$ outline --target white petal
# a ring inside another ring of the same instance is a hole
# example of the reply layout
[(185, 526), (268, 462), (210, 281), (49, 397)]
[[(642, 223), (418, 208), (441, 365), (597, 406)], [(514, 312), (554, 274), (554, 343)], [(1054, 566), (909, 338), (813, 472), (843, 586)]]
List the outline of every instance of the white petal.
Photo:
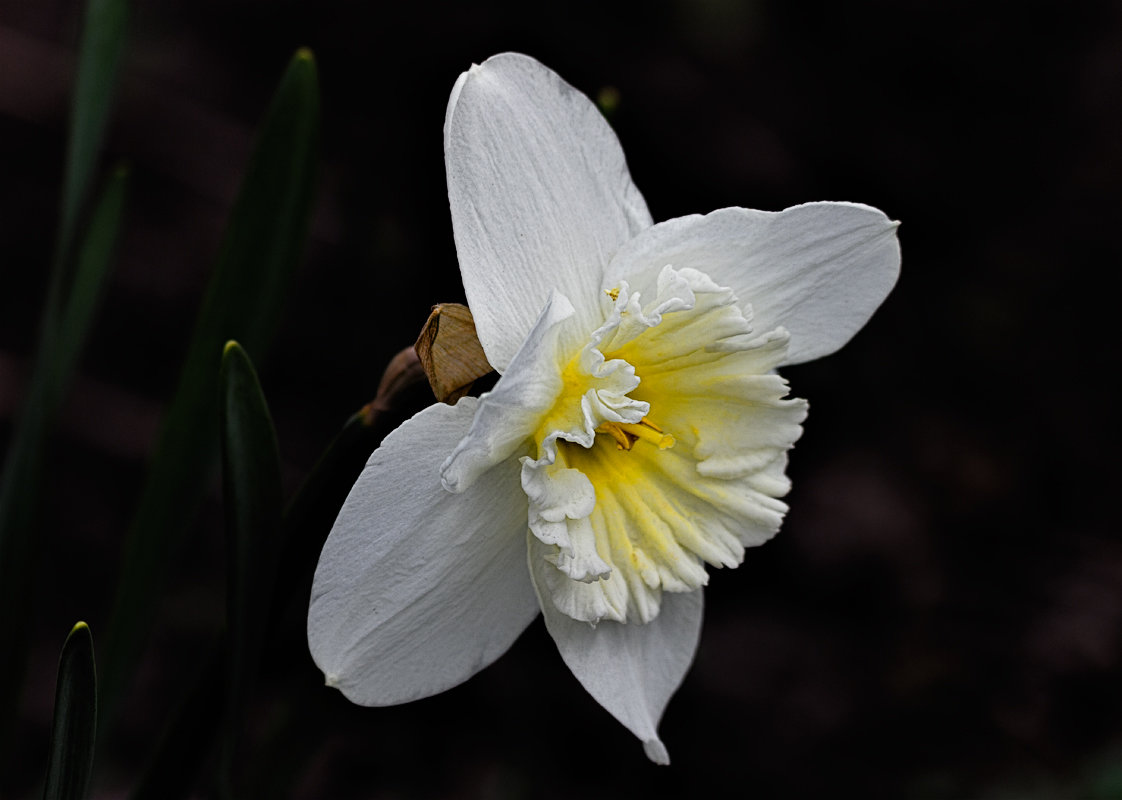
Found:
[[(549, 598), (541, 602), (572, 620), (595, 624), (605, 620), (626, 621), (629, 598), (629, 586), (623, 577), (613, 578), (613, 573), (604, 578), (587, 582), (573, 579), (563, 571), (564, 559), (558, 548), (544, 543), (536, 532), (527, 538), (528, 555), (531, 571), (539, 597)], [(569, 539), (580, 538), (577, 528), (582, 527), (594, 540), (596, 536), (587, 519), (566, 523), (569, 529), (562, 534)]]
[(897, 225), (877, 209), (853, 203), (811, 203), (773, 212), (733, 208), (670, 220), (647, 230), (623, 247), (607, 270), (606, 286), (628, 279), (633, 290), (649, 291), (663, 266), (699, 269), (720, 285), (731, 287), (741, 302), (751, 307), (754, 330), (759, 334), (782, 326), (792, 334), (786, 363), (801, 363), (837, 351), (864, 325), (897, 281), (901, 254), (895, 232)]
[[(556, 643), (564, 661), (584, 688), (608, 711), (643, 742), (645, 752), (652, 761), (663, 764), (670, 763), (667, 752), (657, 733), (658, 723), (671, 697), (681, 683), (694, 657), (700, 634), (703, 606), (702, 592), (663, 593), (659, 615), (648, 624), (623, 624), (606, 620), (594, 627), (571, 618), (555, 608), (547, 592), (538, 590), (547, 629)], [(544, 576), (543, 571), (555, 568), (534, 558), (531, 548), (531, 571), (537, 589)]]
[(314, 581), (308, 617), (308, 641), (313, 658), (328, 680), (351, 700), (364, 705), (393, 705), (437, 693), (459, 684), (498, 658), (536, 616), (538, 607), (525, 563), (526, 500), (519, 486), (519, 463), (514, 458), (485, 473), (465, 494), (452, 494), (442, 489), (438, 470), (446, 454), (466, 432), (478, 403), (466, 397), (455, 406), (433, 405), (402, 425), (375, 451), (344, 505), (321, 554)]
[(469, 431), (450, 454), (441, 469), (443, 485), (447, 490), (458, 493), (467, 489), (484, 472), (517, 452), (553, 405), (561, 388), (564, 345), (558, 342), (564, 339), (563, 323), (572, 317), (574, 310), (567, 298), (553, 291), (505, 374), (490, 392), (483, 395)]
[(464, 285), (481, 342), (491, 364), (503, 372), (553, 288), (570, 297), (588, 331), (598, 323), (600, 287), (604, 269), (621, 244), (652, 223), (645, 202), (631, 180), (617, 136), (590, 100), (542, 64), (524, 55), (507, 53), (493, 57), (462, 74), (453, 91), (445, 118), (445, 156), (454, 234)]

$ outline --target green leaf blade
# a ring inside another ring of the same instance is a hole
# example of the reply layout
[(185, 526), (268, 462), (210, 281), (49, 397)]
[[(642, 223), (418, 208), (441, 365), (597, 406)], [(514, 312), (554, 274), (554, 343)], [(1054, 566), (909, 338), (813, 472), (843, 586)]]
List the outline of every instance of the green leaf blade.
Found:
[(63, 186), (59, 243), (60, 254), (64, 258), (76, 228), (79, 215), (86, 200), (104, 140), (124, 49), (129, 12), (127, 0), (88, 0), (79, 47), (77, 75), (72, 101)]
[(91, 215), (82, 245), (77, 251), (74, 272), (58, 330), (58, 355), (53, 364), (56, 375), (53, 380), (60, 392), (67, 382), (88, 335), (93, 318), (103, 296), (118, 241), (127, 198), (129, 171), (126, 166), (118, 166), (113, 172)]
[(221, 371), (222, 403), (223, 482), (229, 559), (227, 602), (228, 648), (226, 722), (223, 726), (220, 753), (220, 786), (231, 797), (236, 746), (263, 644), (280, 546), (282, 491), (279, 455), (276, 437), (268, 407), (249, 356), (236, 342), (230, 341), (223, 354)]
[(218, 449), (218, 360), (225, 342), (234, 338), (254, 353), (264, 353), (276, 327), (308, 234), (316, 175), (319, 116), (319, 92), (315, 63), (309, 52), (301, 50), (292, 58), (265, 116), (199, 314), (174, 398), (165, 416), (154, 459), (126, 540), (123, 564), (108, 635), (102, 689), (103, 720), (110, 720), (148, 637), (157, 598), (172, 559), (183, 546), (187, 522), (201, 499)]
[(41, 504), (41, 489), (47, 442), (110, 274), (127, 198), (128, 171), (117, 169), (102, 192), (76, 252), (76, 269), (67, 304), (56, 324), (56, 333), (42, 339), (24, 402), (0, 477), (0, 636), (7, 645), (0, 652), (0, 708), (11, 709), (22, 681), (26, 611), (29, 584), (41, 539), (35, 532)]
[(43, 800), (83, 800), (87, 792), (92, 769), (97, 716), (97, 685), (92, 636), (88, 627), (83, 621), (74, 626), (63, 645), (57, 679), (54, 716)]

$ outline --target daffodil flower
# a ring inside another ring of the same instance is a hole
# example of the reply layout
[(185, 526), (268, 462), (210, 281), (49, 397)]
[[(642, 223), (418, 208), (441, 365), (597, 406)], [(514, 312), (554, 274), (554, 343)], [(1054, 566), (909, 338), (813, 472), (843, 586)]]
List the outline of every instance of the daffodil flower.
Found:
[(566, 664), (591, 695), (641, 740), (652, 761), (669, 761), (656, 725), (697, 650), (707, 567), (733, 567), (778, 530), (785, 511), (787, 453), (800, 434), (807, 403), (790, 397), (777, 368), (827, 355), (845, 344), (866, 322), (898, 278), (899, 254), (894, 223), (873, 207), (848, 203), (811, 203), (772, 213), (734, 207), (654, 224), (610, 127), (588, 98), (529, 56), (503, 53), (463, 73), (453, 89), (445, 120), (445, 156), (454, 235), (466, 294), (486, 356), (501, 376), (491, 393), (425, 409), (392, 433), (371, 457), (338, 516), (320, 558), (308, 611), (310, 652), (332, 686), (362, 705), (398, 704), (437, 693), (461, 683), (503, 654), (539, 611)]

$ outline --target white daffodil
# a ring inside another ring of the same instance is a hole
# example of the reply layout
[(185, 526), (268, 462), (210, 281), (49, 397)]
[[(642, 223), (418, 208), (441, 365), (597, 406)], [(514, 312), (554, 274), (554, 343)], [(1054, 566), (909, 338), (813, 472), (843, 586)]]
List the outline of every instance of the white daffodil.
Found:
[(656, 727), (666, 705), (683, 678), (697, 647), (708, 567), (738, 566), (747, 546), (761, 544), (778, 530), (785, 510), (787, 452), (800, 435), (807, 403), (791, 398), (777, 368), (831, 354), (862, 327), (893, 286), (900, 266), (894, 223), (873, 207), (846, 203), (813, 203), (771, 213), (733, 207), (655, 224), (630, 176), (617, 137), (591, 102), (545, 66), (524, 55), (502, 54), (462, 74), (452, 92), (445, 120), (445, 154), (453, 228), (465, 290), (487, 358), (502, 376), (489, 394), (428, 408), (395, 430), (372, 456), (340, 512), (319, 560), (309, 610), (310, 652), (332, 686), (364, 706), (397, 704), (441, 692), (464, 681), (502, 655), (540, 610), (564, 661), (591, 695), (641, 740), (652, 761), (669, 761)]

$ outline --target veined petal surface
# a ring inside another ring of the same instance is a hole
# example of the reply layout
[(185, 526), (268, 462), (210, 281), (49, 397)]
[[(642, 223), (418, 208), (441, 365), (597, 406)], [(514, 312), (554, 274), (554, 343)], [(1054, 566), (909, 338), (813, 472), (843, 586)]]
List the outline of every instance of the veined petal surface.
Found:
[(482, 345), (491, 364), (503, 373), (554, 288), (569, 298), (589, 331), (598, 323), (598, 294), (604, 269), (621, 245), (652, 224), (645, 202), (631, 179), (620, 144), (610, 126), (589, 99), (535, 59), (507, 52), (493, 57), (462, 74), (452, 92), (445, 118), (445, 157), (453, 229), (464, 286)]
[(669, 764), (669, 755), (657, 732), (658, 724), (669, 701), (687, 673), (697, 648), (703, 615), (702, 590), (665, 596), (659, 617), (644, 625), (624, 624), (606, 620), (595, 627), (574, 620), (554, 607), (549, 594), (541, 585), (550, 567), (540, 557), (541, 544), (531, 534), (528, 538), (530, 567), (539, 593), (545, 624), (567, 666), (590, 695), (643, 742), (645, 752), (654, 763)]
[(365, 705), (390, 705), (425, 697), (456, 686), (498, 658), (535, 617), (539, 608), (525, 562), (526, 499), (518, 489), (519, 463), (513, 458), (480, 475), (469, 493), (453, 494), (442, 488), (439, 472), (442, 461), (467, 431), (479, 403), (473, 398), (462, 398), (456, 406), (433, 405), (402, 425), (374, 452), (343, 507), (322, 552), (314, 580), (308, 618), (308, 637), (311, 654), (331, 685), (340, 689), (351, 701)]
[(752, 307), (755, 329), (763, 332), (781, 326), (792, 334), (785, 364), (802, 363), (835, 352), (863, 327), (894, 285), (899, 274), (900, 252), (895, 232), (897, 225), (879, 210), (862, 204), (823, 202), (794, 206), (778, 213), (734, 208), (669, 220), (644, 231), (622, 248), (609, 265), (605, 279), (606, 286), (625, 280), (642, 292), (665, 264), (701, 270), (719, 284), (730, 287), (742, 302)]

